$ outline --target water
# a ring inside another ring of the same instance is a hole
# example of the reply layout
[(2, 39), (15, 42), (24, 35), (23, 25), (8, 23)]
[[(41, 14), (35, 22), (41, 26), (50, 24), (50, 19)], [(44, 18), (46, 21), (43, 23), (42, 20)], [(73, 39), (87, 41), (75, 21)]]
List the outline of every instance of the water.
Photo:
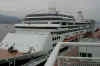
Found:
[(96, 23), (95, 26), (96, 24), (96, 28), (100, 28), (100, 23)]
[(3, 39), (5, 36), (9, 31), (12, 31), (12, 27), (11, 24), (0, 24), (0, 41), (3, 40)]

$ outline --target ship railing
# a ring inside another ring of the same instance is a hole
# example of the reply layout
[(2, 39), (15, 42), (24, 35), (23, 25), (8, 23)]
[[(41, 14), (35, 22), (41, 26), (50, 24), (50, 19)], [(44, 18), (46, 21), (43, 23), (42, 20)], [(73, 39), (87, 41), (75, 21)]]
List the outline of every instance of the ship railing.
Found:
[[(100, 48), (100, 43), (95, 43), (91, 42), (93, 43), (90, 43), (86, 42), (88, 43), (84, 42), (59, 42), (54, 49), (50, 55), (46, 63), (45, 62), (45, 66), (96, 66), (100, 65), (100, 56), (88, 57), (88, 55), (85, 56), (87, 57), (83, 57), (79, 55), (80, 51), (79, 50), (80, 47), (86, 47), (86, 54), (88, 51), (87, 52), (88, 47), (95, 47)], [(67, 51), (65, 51), (63, 52), (67, 54), (61, 54), (60, 50), (65, 47), (67, 46), (68, 47)], [(94, 48), (93, 48), (94, 50), (96, 49)], [(95, 50), (94, 52), (96, 52)]]
[(40, 57), (39, 57), (35, 59), (31, 59), (30, 61), (23, 65), (21, 66), (35, 66), (40, 65), (40, 64), (45, 62), (47, 60), (47, 56), (42, 56)]
[[(56, 62), (57, 63), (53, 66), (100, 66), (100, 57), (91, 57), (93, 58), (85, 57), (76, 57), (62, 56), (58, 56)], [(96, 62), (91, 60), (99, 60)]]

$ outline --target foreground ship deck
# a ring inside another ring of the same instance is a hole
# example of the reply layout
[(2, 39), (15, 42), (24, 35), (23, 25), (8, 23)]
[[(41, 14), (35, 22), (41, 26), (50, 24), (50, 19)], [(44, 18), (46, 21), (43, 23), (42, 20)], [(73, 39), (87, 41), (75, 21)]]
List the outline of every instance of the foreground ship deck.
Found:
[[(95, 52), (97, 52), (97, 53), (93, 53), (93, 55), (91, 56), (87, 53), (89, 53), (89, 49), (91, 49), (86, 47), (89, 47), (96, 48), (100, 49), (99, 46), (100, 48), (100, 43), (92, 43), (86, 42), (88, 43), (84, 42), (59, 42), (58, 44), (53, 51), (50, 56), (45, 65), (46, 66), (100, 66), (100, 54), (96, 55), (94, 55), (98, 53), (98, 52), (97, 50), (93, 49), (91, 50), (94, 50), (90, 53)], [(66, 50), (62, 53), (59, 51), (63, 48), (67, 46), (68, 47), (70, 48), (68, 49), (64, 49)], [(82, 53), (84, 50), (86, 54), (82, 54), (84, 55), (81, 54), (80, 56), (81, 51)], [(85, 49), (80, 49), (81, 47), (85, 47)]]
[(5, 59), (17, 56), (20, 56), (24, 54), (20, 52), (16, 53), (9, 53), (8, 50), (4, 49), (0, 49), (0, 59)]

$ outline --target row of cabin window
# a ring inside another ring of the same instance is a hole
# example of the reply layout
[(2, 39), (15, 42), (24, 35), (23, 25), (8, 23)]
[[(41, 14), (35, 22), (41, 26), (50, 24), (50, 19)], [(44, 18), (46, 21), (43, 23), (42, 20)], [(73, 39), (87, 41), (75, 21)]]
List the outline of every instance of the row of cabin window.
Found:
[(67, 26), (67, 28), (79, 28), (79, 26), (75, 25), (77, 26)]
[[(51, 32), (52, 36), (53, 34), (64, 34), (64, 33), (69, 33), (69, 32), (78, 31), (82, 29), (73, 29), (73, 30), (68, 30), (69, 31)], [(83, 29), (82, 30), (83, 30)]]
[(61, 37), (59, 36), (55, 37), (52, 38), (53, 42), (55, 40), (60, 40)]
[(43, 16), (60, 16), (69, 18), (73, 18), (73, 16), (66, 15), (62, 14), (54, 13), (56, 14), (47, 13), (49, 14), (43, 13), (41, 14), (30, 14), (25, 17), (30, 17)]
[(63, 31), (57, 32), (51, 32), (52, 36), (54, 34), (62, 34), (75, 31), (78, 31), (78, 29), (74, 29), (74, 30)]
[(62, 34), (75, 31), (84, 30), (82, 29), (75, 29), (66, 31), (55, 32), (51, 32), (52, 36), (54, 34)]
[(80, 53), (80, 57), (92, 57), (93, 56), (92, 53), (88, 53), (82, 52)]
[(54, 34), (61, 34), (68, 33), (68, 31), (61, 31), (59, 32), (51, 32), (52, 36)]
[(72, 25), (81, 26), (85, 26), (89, 24), (90, 23), (67, 23), (67, 25)]
[[(69, 19), (59, 18), (26, 18), (23, 20), (27, 21), (36, 20), (71, 20), (73, 19)], [(65, 22), (64, 24), (66, 24)]]
[(80, 30), (84, 30), (85, 28), (81, 29), (78, 29), (68, 30), (68, 32), (79, 31)]
[[(69, 23), (65, 22), (60, 23), (62, 22), (54, 22), (51, 24), (60, 24), (61, 23), (63, 25), (67, 25), (65, 24), (69, 25), (73, 25), (74, 24), (78, 26), (79, 24), (79, 26), (83, 25), (87, 25), (89, 23), (73, 23), (67, 22)], [(69, 21), (73, 19), (67, 19)]]
[(84, 23), (74, 23), (77, 25), (86, 25), (91, 23), (86, 22)]
[[(57, 24), (68, 25), (73, 25), (74, 24), (78, 26), (79, 25), (81, 24), (77, 24), (68, 22), (52, 22), (52, 24)], [(72, 19), (65, 19), (68, 21), (72, 21)]]

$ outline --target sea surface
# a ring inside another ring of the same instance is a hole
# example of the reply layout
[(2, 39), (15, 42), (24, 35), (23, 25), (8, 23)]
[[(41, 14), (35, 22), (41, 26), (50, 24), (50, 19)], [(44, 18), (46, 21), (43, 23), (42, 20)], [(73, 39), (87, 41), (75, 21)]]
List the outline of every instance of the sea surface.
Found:
[(0, 24), (0, 42), (1, 42), (8, 32), (12, 32), (13, 31), (12, 24)]
[(96, 28), (100, 28), (100, 23), (99, 22), (95, 24)]

